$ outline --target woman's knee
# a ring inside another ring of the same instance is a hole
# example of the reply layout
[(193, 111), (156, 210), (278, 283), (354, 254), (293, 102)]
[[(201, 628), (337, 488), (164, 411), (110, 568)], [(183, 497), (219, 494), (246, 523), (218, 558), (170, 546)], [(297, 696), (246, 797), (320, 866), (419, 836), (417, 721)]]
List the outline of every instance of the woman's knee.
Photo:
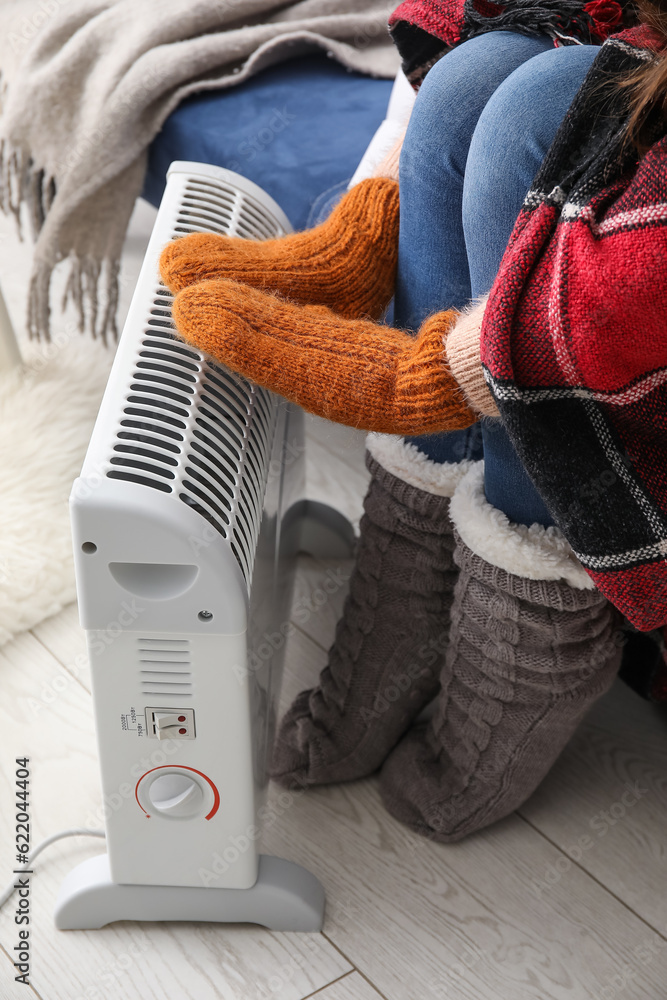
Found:
[(480, 115), (470, 143), (463, 190), (463, 224), (470, 268), (473, 295), (483, 294), (490, 288), (523, 201), (551, 143), (598, 50), (597, 46), (573, 46), (543, 52), (516, 68), (493, 93)]
[(497, 179), (509, 171), (521, 174), (527, 190), (551, 144), (558, 128), (582, 83), (598, 50), (598, 46), (570, 46), (541, 53), (515, 69), (499, 86), (490, 98), (480, 115), (471, 140), (466, 173), (474, 183), (474, 192), (477, 197), (487, 188), (492, 191)]
[(409, 123), (401, 158), (401, 172), (407, 169), (413, 161), (423, 170), (425, 157), (433, 159), (434, 164), (451, 166), (463, 175), (470, 141), (479, 117), (494, 91), (520, 65), (553, 45), (549, 37), (531, 38), (509, 31), (494, 31), (474, 38), (459, 45), (438, 61), (428, 73), (418, 94)]

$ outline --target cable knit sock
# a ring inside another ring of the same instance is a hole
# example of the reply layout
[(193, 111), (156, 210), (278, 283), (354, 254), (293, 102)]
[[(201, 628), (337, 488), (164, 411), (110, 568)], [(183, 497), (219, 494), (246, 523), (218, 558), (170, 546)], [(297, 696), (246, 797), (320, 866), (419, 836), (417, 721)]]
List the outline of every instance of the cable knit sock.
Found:
[(477, 419), (447, 365), (444, 342), (458, 315), (453, 311), (437, 313), (425, 320), (417, 336), (369, 320), (345, 319), (324, 306), (296, 305), (272, 294), (227, 280), (208, 280), (182, 290), (173, 301), (173, 317), (182, 338), (242, 375), (312, 412), (334, 421), (377, 432), (397, 434), (416, 434), (467, 427)]
[[(301, 692), (284, 717), (275, 743), (271, 775), (286, 787), (354, 780), (374, 772), (414, 719), (437, 692), (449, 625), (449, 609), (456, 574), (452, 559), (453, 544), (448, 495), (469, 463), (438, 465), (427, 460), (413, 445), (372, 434), (368, 446), (399, 475), (393, 474), (367, 452), (367, 466), (373, 475), (365, 501), (356, 563), (341, 620), (317, 688)], [(414, 484), (425, 485), (439, 492), (427, 492)]]
[[(616, 640), (620, 617), (565, 549), (563, 537), (553, 528), (519, 528), (495, 510), (495, 536), (485, 531), (494, 527), (494, 517), (472, 529), (460, 494), (472, 482), (481, 483), (476, 469), (461, 482), (451, 504), (456, 544), (454, 559), (460, 570), (451, 613), (452, 623), (441, 692), (431, 721), (412, 728), (388, 757), (381, 772), (381, 796), (390, 813), (415, 831), (438, 841), (455, 841), (506, 816), (524, 802), (547, 773), (589, 708), (611, 686), (620, 664), (621, 648)], [(532, 579), (511, 572), (482, 558), (462, 538), (456, 526), (479, 548), (490, 539), (500, 562), (532, 565)], [(468, 493), (468, 502), (483, 504), (478, 490)]]
[(175, 293), (190, 285), (212, 278), (227, 278), (261, 289), (275, 291), (295, 302), (326, 305), (342, 316), (380, 318), (393, 296), (398, 252), (399, 202), (398, 182), (385, 178), (370, 178), (352, 188), (323, 223), (313, 229), (265, 241), (228, 237), (205, 233), (195, 233), (173, 241), (161, 253), (160, 268), (163, 281)]

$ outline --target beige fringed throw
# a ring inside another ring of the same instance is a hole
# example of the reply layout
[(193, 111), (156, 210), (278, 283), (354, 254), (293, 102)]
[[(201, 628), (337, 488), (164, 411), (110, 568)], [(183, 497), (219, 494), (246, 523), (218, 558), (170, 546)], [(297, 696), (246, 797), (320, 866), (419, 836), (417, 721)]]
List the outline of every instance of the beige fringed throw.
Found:
[(115, 334), (118, 262), (129, 218), (143, 182), (147, 148), (170, 112), (192, 92), (236, 85), (266, 66), (320, 46), (350, 68), (390, 79), (399, 65), (386, 28), (392, 3), (375, 0), (164, 0), (5, 0), (0, 10), (0, 67), (3, 77), (3, 107), (0, 122), (0, 206), (19, 217), (23, 202), (28, 204), (36, 241), (28, 308), (28, 327), (31, 337), (49, 337), (49, 292), (51, 275), (58, 261), (70, 261), (66, 296), (78, 305), (81, 327), (104, 339)]

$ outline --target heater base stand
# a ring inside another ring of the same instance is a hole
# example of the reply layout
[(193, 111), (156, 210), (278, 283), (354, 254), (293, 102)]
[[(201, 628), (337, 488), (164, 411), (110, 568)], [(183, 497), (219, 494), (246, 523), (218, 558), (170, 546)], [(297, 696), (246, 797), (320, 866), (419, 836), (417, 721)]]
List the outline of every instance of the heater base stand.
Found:
[(259, 924), (272, 930), (314, 932), (321, 930), (324, 915), (325, 895), (321, 883), (304, 868), (286, 860), (260, 854), (258, 879), (254, 886), (248, 889), (118, 884), (111, 881), (107, 854), (103, 854), (84, 861), (69, 873), (61, 887), (55, 906), (55, 924), (59, 930), (96, 929), (118, 920), (167, 921), (203, 921)]
[(293, 504), (285, 516), (282, 530), (284, 535), (290, 539), (291, 552), (305, 552), (319, 559), (347, 559), (353, 556), (355, 545), (355, 532), (347, 517), (330, 505), (311, 499), (303, 499)]

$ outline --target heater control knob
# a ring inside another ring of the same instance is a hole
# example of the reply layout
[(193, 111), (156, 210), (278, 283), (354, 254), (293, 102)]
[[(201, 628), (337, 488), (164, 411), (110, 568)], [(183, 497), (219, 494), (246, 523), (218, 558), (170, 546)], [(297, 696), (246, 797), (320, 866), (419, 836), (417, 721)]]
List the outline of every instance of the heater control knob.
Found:
[(204, 803), (204, 796), (202, 788), (196, 780), (185, 774), (173, 772), (155, 777), (148, 789), (148, 797), (154, 809), (163, 816), (180, 817), (189, 817), (198, 814), (201, 810)]

